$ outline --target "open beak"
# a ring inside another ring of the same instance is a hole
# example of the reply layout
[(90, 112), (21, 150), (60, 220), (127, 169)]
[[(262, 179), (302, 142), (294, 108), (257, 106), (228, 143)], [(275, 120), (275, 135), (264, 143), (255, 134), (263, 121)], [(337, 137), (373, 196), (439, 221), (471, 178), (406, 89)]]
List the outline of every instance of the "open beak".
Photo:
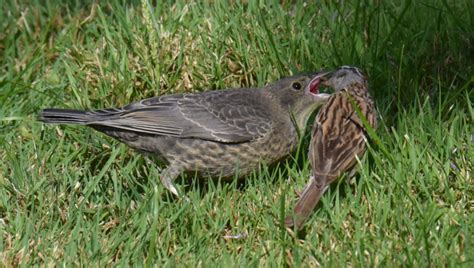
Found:
[(308, 90), (311, 94), (315, 95), (316, 94), (320, 94), (319, 89), (320, 84), (326, 85), (325, 84), (324, 82), (328, 80), (330, 76), (328, 78), (328, 74), (330, 74), (333, 72), (323, 71), (318, 73), (317, 74), (310, 82), (308, 86)]
[(325, 86), (328, 86), (328, 82), (329, 80), (332, 76), (334, 72), (332, 71), (326, 71), (324, 72), (323, 72), (319, 75), (318, 76), (320, 80), (320, 83)]

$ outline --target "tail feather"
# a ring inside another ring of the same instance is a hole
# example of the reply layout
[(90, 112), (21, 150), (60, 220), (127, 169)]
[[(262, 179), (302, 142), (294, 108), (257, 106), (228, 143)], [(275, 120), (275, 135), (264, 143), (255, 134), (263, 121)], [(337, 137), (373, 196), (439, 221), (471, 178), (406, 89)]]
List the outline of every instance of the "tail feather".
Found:
[(307, 184), (296, 205), (294, 209), (293, 215), (288, 216), (285, 220), (285, 225), (288, 227), (292, 227), (296, 226), (297, 230), (300, 230), (303, 226), (303, 225), (315, 208), (324, 192), (326, 191), (327, 187), (324, 176), (316, 177), (312, 176)]
[(48, 109), (45, 109), (41, 111), (38, 117), (38, 120), (47, 123), (71, 124), (86, 124), (90, 122), (93, 116), (89, 112), (85, 111), (68, 109), (61, 109), (52, 108)]

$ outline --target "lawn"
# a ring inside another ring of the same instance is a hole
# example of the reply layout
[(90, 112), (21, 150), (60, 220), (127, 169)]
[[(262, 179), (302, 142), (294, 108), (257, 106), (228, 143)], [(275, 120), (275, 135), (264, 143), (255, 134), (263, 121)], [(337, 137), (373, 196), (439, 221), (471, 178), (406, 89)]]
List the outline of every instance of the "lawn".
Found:
[[(474, 267), (474, 181), (472, 177), (474, 157), (474, 2), (470, 0), (394, 1), (243, 1), (219, 1), (192, 3), (165, 1), (136, 2), (116, 1), (93, 3), (50, 1), (21, 1), (5, 0), (0, 14), (0, 266), (35, 265), (151, 265), (203, 267), (212, 266), (385, 266)], [(343, 178), (326, 192), (302, 234), (296, 236), (282, 227), (282, 221), (295, 202), (296, 194), (306, 183), (311, 169), (307, 160), (308, 132), (296, 153), (276, 167), (265, 168), (241, 181), (230, 182), (183, 180), (177, 183), (190, 200), (172, 198), (158, 180), (159, 171), (126, 146), (89, 128), (77, 126), (47, 126), (36, 121), (38, 111), (47, 107), (90, 109), (120, 106), (147, 97), (178, 92), (193, 92), (234, 87), (256, 87), (289, 75), (354, 64), (368, 73), (371, 93), (377, 105), (380, 125), (371, 136), (371, 147), (358, 164), (358, 174), (351, 178)]]

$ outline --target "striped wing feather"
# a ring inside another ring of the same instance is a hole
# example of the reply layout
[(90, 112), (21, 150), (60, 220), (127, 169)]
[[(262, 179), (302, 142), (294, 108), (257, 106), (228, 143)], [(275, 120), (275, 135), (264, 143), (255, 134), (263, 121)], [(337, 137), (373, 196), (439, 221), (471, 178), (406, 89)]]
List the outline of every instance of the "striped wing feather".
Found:
[(219, 91), (211, 91), (199, 94), (189, 94), (171, 95), (147, 99), (126, 106), (121, 109), (111, 109), (94, 111), (95, 115), (89, 124), (105, 126), (137, 132), (151, 134), (173, 136), (183, 138), (197, 138), (222, 142), (233, 143), (243, 142), (256, 139), (263, 136), (272, 131), (272, 123), (269, 108), (265, 106), (266, 102), (262, 101), (263, 95), (260, 90), (252, 89), (232, 89)]
[(342, 172), (346, 171), (353, 166), (356, 160), (355, 156), (361, 156), (365, 150), (365, 140), (364, 131), (361, 126), (360, 121), (347, 97), (345, 92), (340, 92), (331, 97), (328, 103), (318, 115), (313, 132), (309, 157), (311, 162), (314, 174), (317, 180), (322, 180), (318, 177), (328, 177), (324, 183), (328, 184), (338, 177)]

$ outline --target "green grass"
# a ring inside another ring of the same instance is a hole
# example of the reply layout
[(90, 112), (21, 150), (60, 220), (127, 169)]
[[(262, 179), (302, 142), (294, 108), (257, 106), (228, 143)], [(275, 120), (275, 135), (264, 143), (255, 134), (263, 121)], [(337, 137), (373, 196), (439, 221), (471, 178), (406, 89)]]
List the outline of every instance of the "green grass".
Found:
[[(474, 183), (473, 178), (474, 136), (474, 6), (471, 0), (397, 1), (329, 1), (262, 4), (218, 1), (214, 4), (157, 3), (113, 1), (108, 4), (60, 4), (55, 1), (7, 1), (0, 11), (0, 226), (0, 266), (37, 265), (57, 263), (100, 266), (107, 265), (151, 264), (198, 266), (314, 266), (429, 266), (472, 267), (474, 263)], [(339, 65), (357, 65), (368, 73), (372, 92), (380, 114), (380, 124), (368, 153), (360, 160), (358, 176), (349, 180), (343, 179), (326, 193), (308, 223), (305, 237), (295, 238), (281, 227), (282, 218), (295, 202), (294, 189), (301, 189), (311, 172), (305, 157), (308, 135), (302, 145), (301, 151), (275, 169), (266, 169), (247, 178), (244, 186), (236, 182), (226, 183), (192, 184), (185, 193), (192, 202), (170, 198), (158, 180), (159, 171), (146, 164), (140, 155), (115, 141), (88, 128), (47, 126), (35, 121), (36, 112), (45, 107), (98, 108), (123, 105), (142, 98), (169, 93), (236, 87), (259, 86), (291, 74), (335, 67)], [(247, 234), (243, 239), (225, 239), (224, 235)]]

